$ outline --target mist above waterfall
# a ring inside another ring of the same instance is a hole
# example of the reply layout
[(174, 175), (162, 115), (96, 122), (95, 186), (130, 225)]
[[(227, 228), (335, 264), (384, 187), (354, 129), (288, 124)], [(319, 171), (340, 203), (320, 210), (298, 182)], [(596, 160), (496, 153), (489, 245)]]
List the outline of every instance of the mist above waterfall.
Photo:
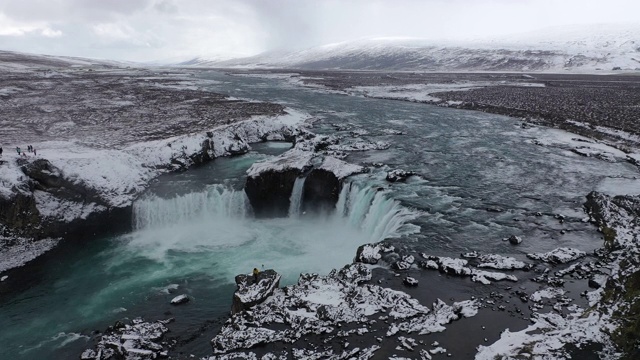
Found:
[(220, 185), (209, 186), (206, 190), (165, 199), (155, 196), (149, 196), (136, 202), (134, 206), (134, 225), (137, 231), (131, 234), (127, 246), (136, 254), (165, 264), (168, 270), (182, 272), (173, 264), (182, 263), (186, 257), (192, 260), (186, 267), (231, 278), (238, 273), (246, 272), (255, 267), (273, 268), (285, 275), (285, 281), (294, 282), (300, 272), (326, 272), (350, 262), (357, 247), (361, 244), (380, 241), (388, 237), (395, 237), (412, 230), (406, 223), (416, 215), (375, 188), (346, 183), (333, 214), (311, 214), (301, 213), (304, 184), (304, 178), (299, 178), (295, 183), (291, 196), (290, 216), (286, 218), (268, 219), (257, 219), (252, 216), (251, 207), (243, 191), (232, 190)]

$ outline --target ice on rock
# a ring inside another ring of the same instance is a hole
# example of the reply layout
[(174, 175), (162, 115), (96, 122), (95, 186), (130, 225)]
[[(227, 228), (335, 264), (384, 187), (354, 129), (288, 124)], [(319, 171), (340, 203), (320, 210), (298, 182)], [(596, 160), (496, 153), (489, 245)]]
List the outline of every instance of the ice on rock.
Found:
[(585, 252), (577, 249), (572, 248), (562, 247), (553, 250), (547, 253), (533, 253), (527, 254), (527, 257), (532, 258), (530, 259), (538, 260), (550, 263), (567, 263), (578, 259), (587, 255)]

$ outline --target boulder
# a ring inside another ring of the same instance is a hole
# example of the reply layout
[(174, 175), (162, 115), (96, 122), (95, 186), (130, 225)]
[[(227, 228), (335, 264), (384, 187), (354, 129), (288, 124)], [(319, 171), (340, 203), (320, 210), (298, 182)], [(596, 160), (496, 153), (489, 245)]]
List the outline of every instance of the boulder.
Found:
[(406, 181), (407, 178), (416, 174), (412, 171), (406, 171), (401, 169), (397, 169), (391, 171), (387, 173), (386, 180), (390, 182), (397, 182)]
[(547, 253), (530, 253), (526, 255), (531, 259), (538, 260), (545, 262), (557, 264), (558, 263), (567, 263), (578, 259), (587, 255), (585, 252), (577, 249), (571, 248), (561, 247), (563, 248), (557, 248)]
[(361, 263), (353, 263), (344, 266), (343, 268), (336, 272), (333, 272), (329, 275), (340, 280), (346, 284), (352, 284), (356, 285), (366, 281), (370, 281), (372, 276), (371, 270), (365, 265)]
[(380, 245), (366, 244), (360, 246), (357, 250), (356, 254), (355, 261), (367, 264), (376, 264), (381, 258), (380, 250), (381, 251)]
[(589, 279), (588, 284), (588, 286), (592, 288), (596, 288), (597, 289), (605, 286), (608, 279), (608, 276), (604, 274), (595, 274)]
[(250, 308), (255, 305), (262, 303), (267, 298), (273, 294), (274, 290), (278, 288), (281, 275), (271, 269), (269, 269), (259, 273), (257, 282), (256, 283), (253, 274), (241, 274), (236, 276), (235, 280), (237, 288), (233, 296), (232, 310), (230, 311), (234, 314)]
[(405, 277), (403, 281), (404, 284), (408, 286), (417, 286), (418, 284), (418, 280), (414, 278), (410, 277)]
[(518, 245), (518, 244), (522, 243), (522, 238), (514, 235), (511, 235), (508, 239), (509, 242), (514, 245)]
[(178, 305), (186, 303), (190, 301), (189, 295), (183, 294), (173, 298), (170, 303), (173, 305)]

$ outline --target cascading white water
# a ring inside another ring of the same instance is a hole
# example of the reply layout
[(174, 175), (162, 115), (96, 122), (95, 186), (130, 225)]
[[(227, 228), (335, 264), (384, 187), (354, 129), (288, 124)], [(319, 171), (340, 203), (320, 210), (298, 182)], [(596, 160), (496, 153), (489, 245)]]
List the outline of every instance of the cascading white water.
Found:
[(251, 207), (244, 191), (231, 190), (222, 185), (213, 185), (204, 191), (191, 193), (168, 199), (159, 198), (154, 196), (136, 201), (133, 205), (134, 223), (135, 229), (153, 228), (176, 224), (202, 219), (217, 217), (236, 218), (234, 219), (245, 218), (251, 214)]
[(290, 198), (290, 205), (288, 213), (289, 217), (299, 217), (301, 213), (302, 205), (302, 199), (304, 187), (304, 182), (305, 184), (306, 177), (297, 177), (294, 184)]
[(380, 241), (392, 237), (396, 237), (406, 232), (413, 232), (417, 229), (407, 229), (407, 223), (417, 217), (417, 214), (404, 207), (397, 201), (387, 197), (386, 192), (378, 190), (369, 186), (360, 187), (354, 183), (345, 183), (341, 191), (336, 207), (336, 216), (347, 219), (350, 224), (357, 227), (370, 236), (371, 241)]
[[(240, 220), (251, 216), (251, 206), (244, 191), (237, 191), (227, 188), (223, 185), (213, 185), (204, 191), (191, 193), (168, 199), (159, 198), (154, 196), (136, 201), (133, 206), (134, 220), (134, 227), (138, 230), (158, 228), (197, 221), (228, 219)], [(383, 240), (390, 237), (396, 237), (408, 231), (406, 223), (416, 218), (416, 213), (402, 206), (399, 202), (388, 197), (386, 192), (370, 186), (364, 186), (353, 183), (345, 183), (339, 197), (336, 207), (335, 217), (361, 231), (369, 238), (371, 242)], [(300, 217), (305, 178), (296, 178), (290, 199), (289, 218), (295, 218)]]

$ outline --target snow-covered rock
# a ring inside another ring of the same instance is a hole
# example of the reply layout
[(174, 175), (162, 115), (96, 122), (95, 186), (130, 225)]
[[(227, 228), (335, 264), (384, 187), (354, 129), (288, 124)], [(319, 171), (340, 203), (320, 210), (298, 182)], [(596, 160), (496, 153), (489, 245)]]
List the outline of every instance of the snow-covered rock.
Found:
[(237, 287), (233, 297), (232, 313), (236, 313), (250, 308), (265, 301), (279, 286), (281, 275), (270, 269), (268, 270), (262, 271), (258, 274), (258, 281), (256, 282), (253, 274), (243, 274), (236, 276), (235, 280)]
[(605, 286), (609, 276), (604, 274), (595, 274), (590, 278), (588, 283), (590, 287), (598, 289), (599, 288), (601, 288)]
[(292, 149), (279, 156), (255, 163), (248, 169), (245, 190), (256, 216), (288, 216), (290, 201), (296, 179), (304, 178), (303, 198), (313, 200), (302, 203), (305, 209), (315, 210), (333, 208), (338, 200), (342, 182), (345, 177), (366, 171), (363, 167), (345, 162), (335, 158), (309, 151), (301, 151), (297, 149)]
[[(408, 333), (415, 332), (426, 334), (432, 332), (444, 331), (447, 323), (461, 318), (475, 315), (478, 305), (472, 301), (461, 302), (448, 305), (440, 300), (431, 308), (421, 305), (417, 300), (402, 292), (367, 283), (372, 274), (365, 264), (356, 263), (346, 266), (339, 271), (333, 270), (327, 277), (314, 274), (302, 274), (297, 284), (278, 289), (262, 303), (253, 307), (248, 311), (238, 312), (231, 317), (211, 342), (215, 354), (219, 355), (245, 351), (256, 346), (264, 346), (278, 342), (292, 343), (304, 337), (314, 334), (320, 334), (328, 341), (340, 338), (346, 341), (352, 336), (360, 336), (367, 333), (383, 338), (390, 337), (394, 339), (399, 330)], [(327, 349), (318, 348), (317, 350), (305, 349), (304, 356), (309, 357), (314, 355), (327, 354)], [(389, 323), (375, 320), (382, 317), (389, 319)], [(370, 356), (380, 347), (371, 347)], [(341, 330), (346, 324), (350, 330)]]
[(398, 182), (403, 181), (416, 174), (412, 171), (407, 171), (400, 169), (396, 169), (387, 173), (386, 178), (387, 181), (392, 182)]
[(173, 305), (177, 305), (186, 303), (190, 301), (190, 299), (188, 295), (184, 294), (180, 295), (179, 295), (173, 298), (170, 302)]
[(403, 279), (403, 283), (408, 286), (417, 286), (419, 282), (418, 280), (412, 277), (406, 277)]
[(490, 268), (494, 269), (503, 270), (524, 269), (528, 267), (526, 263), (519, 261), (512, 257), (507, 257), (495, 254), (486, 254), (484, 255), (480, 255), (477, 257), (479, 262), (480, 262), (477, 266), (481, 268)]
[(161, 320), (154, 322), (146, 322), (140, 318), (136, 318), (129, 324), (125, 324), (119, 321), (113, 326), (108, 329), (100, 338), (95, 348), (86, 350), (81, 354), (81, 359), (114, 359), (137, 360), (156, 359), (162, 357), (166, 357), (169, 346), (167, 343), (162, 341), (163, 335), (169, 331), (166, 325), (174, 319), (165, 320)]
[(356, 253), (355, 261), (364, 263), (369, 264), (376, 264), (382, 257), (380, 253), (381, 249), (380, 244), (364, 244), (366, 245), (361, 245), (358, 249)]
[(546, 253), (533, 253), (527, 254), (527, 258), (528, 257), (535, 260), (540, 260), (545, 262), (554, 263), (567, 263), (578, 259), (587, 255), (585, 252), (577, 249), (571, 248), (561, 247), (563, 248), (558, 248)]

